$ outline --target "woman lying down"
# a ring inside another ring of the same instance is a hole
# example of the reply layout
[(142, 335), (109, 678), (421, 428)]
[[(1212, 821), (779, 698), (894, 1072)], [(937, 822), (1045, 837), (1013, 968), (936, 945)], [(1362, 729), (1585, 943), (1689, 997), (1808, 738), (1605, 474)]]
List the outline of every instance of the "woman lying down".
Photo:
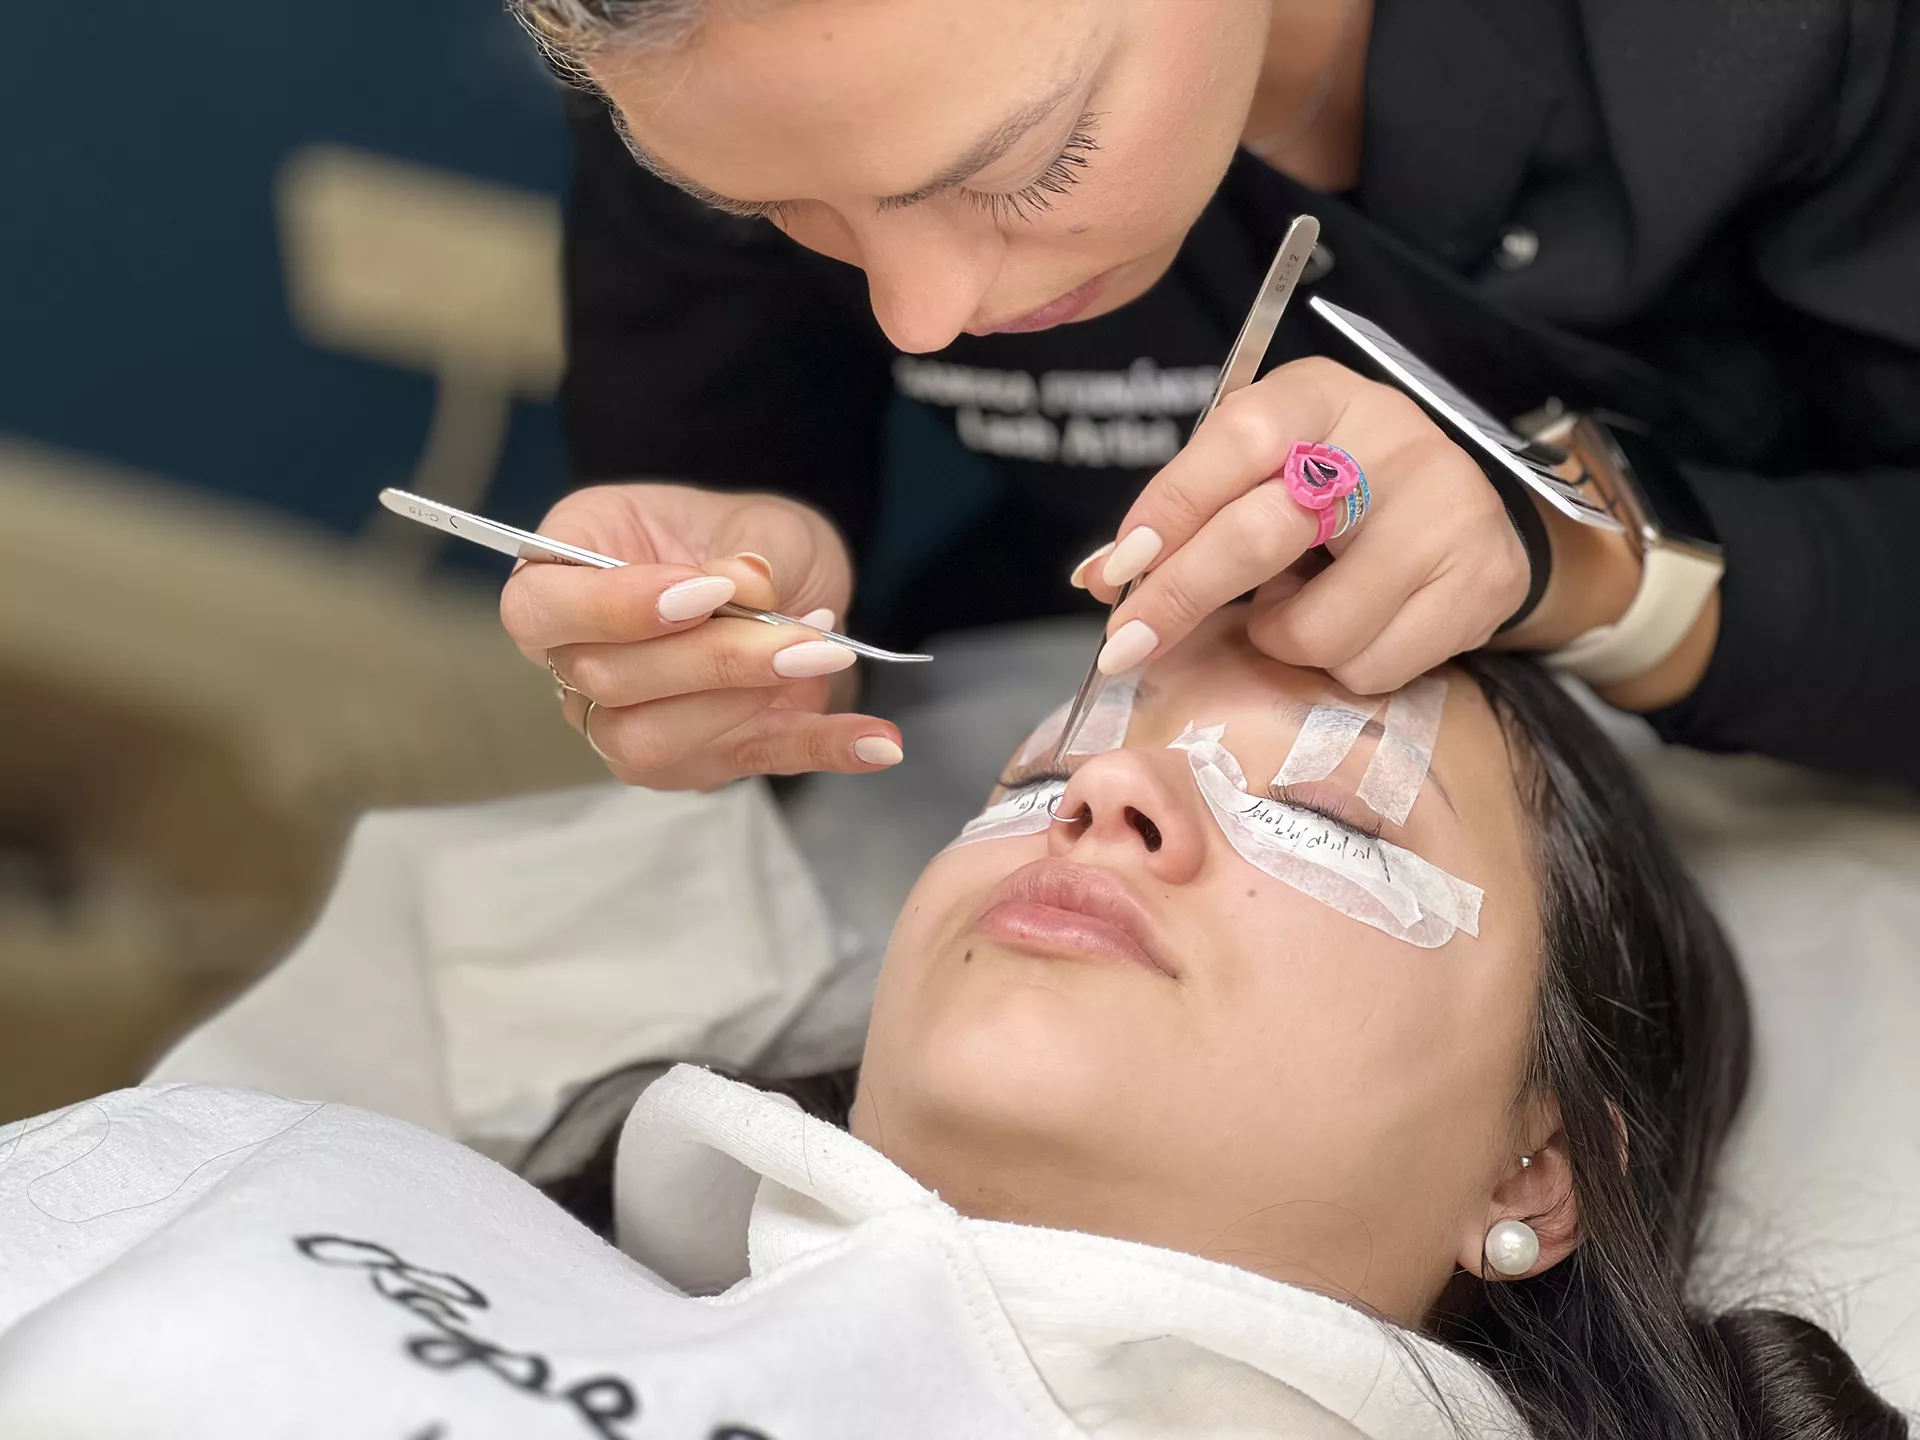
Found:
[(1611, 748), (1552, 683), (1523, 660), (1475, 657), (1374, 706), (1255, 653), (1228, 614), (1103, 698), (1062, 774), (1048, 773), (1051, 734), (1036, 734), (980, 819), (924, 872), (892, 935), (859, 1076), (789, 1088), (811, 1104), (686, 1066), (655, 1080), (624, 1122), (614, 1166), (615, 1251), (528, 1184), (448, 1141), (369, 1113), (199, 1086), (124, 1092), (0, 1131), (0, 1436), (564, 1436), (705, 1440), (978, 1437), (1896, 1437), (1908, 1432), (1821, 1329), (1778, 1312), (1700, 1315), (1683, 1298), (1717, 1154), (1748, 1071), (1747, 1011), (1726, 946)]

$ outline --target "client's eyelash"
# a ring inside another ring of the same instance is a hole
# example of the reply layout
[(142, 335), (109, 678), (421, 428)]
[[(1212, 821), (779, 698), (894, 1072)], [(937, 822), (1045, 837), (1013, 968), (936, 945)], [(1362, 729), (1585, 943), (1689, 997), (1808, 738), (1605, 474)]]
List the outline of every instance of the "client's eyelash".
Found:
[(1377, 818), (1370, 822), (1363, 822), (1324, 798), (1310, 799), (1299, 795), (1297, 786), (1271, 786), (1269, 790), (1270, 797), (1281, 803), (1315, 814), (1351, 834), (1371, 840), (1379, 840), (1381, 832), (1380, 822)]
[[(1271, 786), (1268, 792), (1271, 798), (1288, 806), (1314, 814), (1352, 835), (1370, 840), (1379, 840), (1381, 833), (1380, 820), (1363, 821), (1323, 795), (1315, 798), (1302, 795), (1298, 786)], [(1009, 792), (1044, 784), (1068, 782), (1072, 777), (1067, 769), (1051, 765), (1025, 770), (1015, 769), (1002, 775), (997, 782), (1002, 791)]]
[(1026, 771), (1012, 770), (998, 779), (998, 785), (1004, 790), (1010, 791), (1048, 783), (1065, 783), (1072, 778), (1070, 772), (1063, 768), (1055, 766), (1048, 766)]
[(1059, 153), (1034, 181), (1018, 190), (1006, 193), (985, 193), (962, 188), (960, 192), (969, 202), (986, 211), (997, 223), (1010, 219), (1030, 222), (1036, 214), (1050, 210), (1056, 199), (1063, 196), (1080, 180), (1091, 155), (1100, 148), (1094, 135), (1100, 116), (1090, 111), (1082, 115)]

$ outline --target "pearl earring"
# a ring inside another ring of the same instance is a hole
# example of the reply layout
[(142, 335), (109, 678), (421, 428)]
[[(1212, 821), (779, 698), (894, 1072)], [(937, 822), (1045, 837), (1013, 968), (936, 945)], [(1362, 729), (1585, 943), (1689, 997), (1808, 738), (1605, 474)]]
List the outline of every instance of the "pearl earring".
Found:
[(1484, 1244), (1484, 1253), (1489, 1266), (1499, 1274), (1511, 1277), (1523, 1275), (1532, 1269), (1539, 1257), (1539, 1240), (1535, 1231), (1523, 1221), (1508, 1219), (1496, 1223), (1488, 1230)]
[(1522, 1155), (1519, 1160), (1520, 1166), (1523, 1170), (1529, 1168), (1533, 1162), (1531, 1155)]

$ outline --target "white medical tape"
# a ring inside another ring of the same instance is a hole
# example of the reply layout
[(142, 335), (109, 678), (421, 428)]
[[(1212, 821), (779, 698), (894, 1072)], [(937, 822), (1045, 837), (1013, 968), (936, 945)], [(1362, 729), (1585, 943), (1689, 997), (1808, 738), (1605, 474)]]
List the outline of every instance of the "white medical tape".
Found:
[(1016, 772), (1051, 755), (1062, 734), (1071, 706), (1071, 701), (1063, 703), (1043, 720), (1016, 755), (1014, 763)]
[(1384, 730), (1358, 786), (1357, 795), (1362, 802), (1394, 824), (1404, 824), (1420, 792), (1429, 769), (1447, 692), (1446, 680), (1437, 676), (1422, 676), (1393, 694), (1388, 701)]
[[(1068, 782), (1056, 780), (1018, 786), (965, 825), (960, 834), (947, 848), (977, 841), (1038, 833), (1049, 826)], [(1141, 675), (1139, 668), (1109, 679), (1098, 693), (1069, 752), (1070, 757), (1106, 753), (1124, 746)], [(1070, 701), (1050, 714), (1026, 741), (1013, 762), (1016, 772), (1051, 755), (1061, 736), (1071, 707)]]
[(1379, 707), (1377, 702), (1363, 708), (1329, 694), (1312, 707), (1272, 784), (1278, 786), (1320, 780), (1330, 776), (1346, 757), (1366, 724)]
[(1107, 680), (1098, 692), (1068, 753), (1072, 756), (1104, 754), (1124, 747), (1143, 669), (1135, 668)]
[(1356, 833), (1313, 812), (1248, 793), (1240, 766), (1223, 744), (1224, 726), (1189, 727), (1171, 745), (1186, 752), (1200, 793), (1235, 851), (1256, 868), (1362, 923), (1425, 949), (1444, 945), (1458, 929), (1476, 937), (1483, 892), (1401, 847)]
[[(1106, 681), (1098, 692), (1069, 753), (1070, 757), (1106, 753), (1124, 747), (1142, 671), (1135, 669)], [(1015, 759), (1016, 771), (1049, 756), (1060, 740), (1071, 706), (1071, 701), (1063, 703), (1044, 719), (1025, 743)]]
[(1028, 785), (1012, 790), (965, 825), (960, 833), (946, 848), (982, 841), (1034, 834), (1045, 831), (1050, 825), (1067, 787), (1066, 781), (1053, 780)]

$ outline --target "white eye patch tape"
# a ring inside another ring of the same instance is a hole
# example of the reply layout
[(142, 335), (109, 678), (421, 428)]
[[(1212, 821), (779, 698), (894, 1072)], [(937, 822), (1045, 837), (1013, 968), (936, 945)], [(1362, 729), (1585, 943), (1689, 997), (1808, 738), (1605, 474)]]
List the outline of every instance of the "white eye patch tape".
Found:
[[(977, 841), (1039, 833), (1049, 826), (1066, 788), (1066, 781), (1054, 780), (1017, 787), (968, 823), (948, 848)], [(1068, 755), (1075, 756), (1105, 753), (1124, 746), (1141, 672), (1137, 669), (1109, 679), (1098, 694)], [(1016, 770), (1048, 758), (1060, 740), (1071, 705), (1069, 701), (1046, 718), (1026, 742), (1015, 759)]]
[(1062, 734), (1071, 706), (1071, 701), (1063, 703), (1043, 720), (1014, 758), (1016, 768), (1022, 768), (1045, 759), (1057, 745)]
[(1394, 824), (1405, 823), (1429, 771), (1446, 695), (1446, 680), (1435, 676), (1422, 676), (1392, 695), (1388, 701), (1384, 733), (1369, 761), (1356, 793), (1361, 801)]
[(1344, 760), (1378, 706), (1374, 704), (1362, 708), (1328, 695), (1313, 706), (1272, 783), (1279, 786), (1324, 779), (1333, 773)]
[(975, 842), (1039, 833), (1048, 828), (1067, 787), (1066, 781), (1048, 781), (1029, 785), (1013, 790), (967, 823), (948, 848)]
[(1186, 753), (1200, 793), (1235, 851), (1256, 868), (1362, 923), (1425, 949), (1444, 945), (1458, 929), (1476, 937), (1483, 892), (1400, 847), (1378, 839), (1361, 836), (1310, 811), (1247, 793), (1243, 770), (1221, 742), (1225, 726), (1189, 727), (1171, 745)]
[[(1107, 680), (1096, 696), (1069, 753), (1073, 756), (1100, 754), (1119, 749), (1124, 745), (1142, 672), (1137, 668)], [(1049, 755), (1059, 742), (1072, 702), (1065, 702), (1045, 719), (1022, 748), (1015, 760), (1016, 766), (1026, 766)]]
[[(1390, 697), (1382, 735), (1358, 787), (1358, 799), (1393, 823), (1404, 824), (1416, 800), (1429, 769), (1446, 696), (1446, 680), (1435, 676), (1420, 677)], [(1272, 783), (1277, 787), (1327, 778), (1341, 764), (1378, 708), (1378, 703), (1358, 705), (1330, 694), (1314, 705)]]

